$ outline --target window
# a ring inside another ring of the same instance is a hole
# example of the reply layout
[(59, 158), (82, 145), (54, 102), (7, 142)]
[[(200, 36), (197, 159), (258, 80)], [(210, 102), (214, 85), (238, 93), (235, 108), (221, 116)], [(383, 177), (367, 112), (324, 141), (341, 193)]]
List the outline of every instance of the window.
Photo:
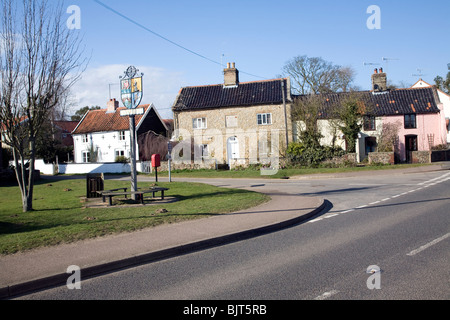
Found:
[(125, 131), (120, 131), (119, 134), (119, 141), (124, 141), (126, 139), (126, 135)]
[(202, 148), (202, 157), (208, 157), (209, 155), (208, 146), (209, 145), (205, 144), (201, 146)]
[(405, 129), (409, 129), (416, 128), (416, 115), (414, 114), (405, 114), (404, 119), (404, 127)]
[(85, 163), (89, 163), (90, 161), (90, 152), (86, 151), (82, 152), (82, 162)]
[(375, 131), (376, 129), (376, 127), (375, 116), (365, 116), (364, 119), (364, 131)]
[(82, 142), (84, 143), (88, 143), (89, 142), (89, 138), (88, 134), (84, 134), (82, 137)]
[(194, 118), (193, 121), (193, 128), (196, 129), (206, 129), (207, 127), (207, 125), (206, 118)]
[(258, 125), (268, 125), (272, 124), (272, 117), (271, 113), (266, 113), (262, 114), (257, 114), (257, 121)]

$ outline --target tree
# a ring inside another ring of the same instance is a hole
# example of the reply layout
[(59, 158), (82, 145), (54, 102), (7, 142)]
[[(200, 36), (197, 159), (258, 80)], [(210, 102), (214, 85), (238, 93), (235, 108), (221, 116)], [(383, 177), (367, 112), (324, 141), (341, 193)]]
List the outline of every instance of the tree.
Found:
[(402, 124), (399, 120), (393, 123), (383, 123), (381, 132), (378, 143), (378, 152), (393, 152), (397, 151), (395, 147), (398, 147), (398, 134)]
[(435, 77), (435, 79), (434, 80), (437, 88), (449, 94), (450, 94), (450, 72), (448, 72), (445, 80), (440, 76)]
[(344, 135), (347, 146), (347, 152), (352, 153), (356, 152), (356, 141), (363, 125), (363, 119), (364, 115), (370, 115), (370, 111), (373, 109), (370, 102), (370, 99), (363, 94), (354, 92), (343, 95), (338, 104), (331, 109), (335, 119), (334, 124)]
[(0, 109), (0, 120), (5, 127), (6, 143), (12, 148), (16, 175), (21, 193), (23, 212), (34, 210), (32, 206), (34, 182), (33, 175), (35, 167), (36, 147), (36, 141), (41, 131), (42, 125), (50, 116), (51, 111), (67, 96), (67, 92), (80, 76), (85, 60), (81, 57), (80, 42), (75, 32), (68, 29), (63, 18), (62, 2), (55, 6), (46, 0), (23, 0), (21, 9), (17, 9), (17, 0), (0, 0), (2, 13), (0, 31), (0, 76), (1, 80)]
[(81, 120), (86, 113), (90, 110), (100, 110), (101, 108), (100, 106), (96, 106), (88, 107), (90, 106), (86, 106), (82, 108), (78, 110), (77, 110), (73, 116), (71, 116), (71, 120), (74, 121), (81, 121)]
[(330, 63), (319, 57), (308, 57), (305, 55), (295, 57), (286, 63), (282, 70), (285, 76), (289, 76), (292, 80), (292, 87), (295, 93), (302, 95), (313, 93), (315, 94), (341, 91), (346, 93), (352, 89), (351, 84), (354, 80), (355, 72), (351, 67), (344, 67)]
[(316, 148), (320, 147), (320, 140), (323, 136), (320, 132), (318, 125), (319, 116), (323, 105), (323, 99), (321, 99), (320, 95), (311, 94), (309, 95), (302, 96), (294, 100), (292, 108), (292, 117), (294, 121), (298, 121), (300, 126), (299, 134), (299, 138), (302, 142), (307, 148)]

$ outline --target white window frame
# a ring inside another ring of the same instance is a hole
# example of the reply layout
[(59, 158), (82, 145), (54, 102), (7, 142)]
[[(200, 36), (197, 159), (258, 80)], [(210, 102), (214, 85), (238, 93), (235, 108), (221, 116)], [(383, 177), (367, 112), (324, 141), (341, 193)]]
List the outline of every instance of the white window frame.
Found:
[(89, 163), (90, 161), (90, 152), (88, 151), (82, 151), (81, 156), (82, 154), (82, 163)]
[(89, 135), (87, 134), (83, 134), (82, 137), (82, 142), (85, 143), (89, 143)]
[(126, 132), (124, 131), (119, 131), (119, 141), (125, 141), (126, 139)]
[(207, 127), (207, 121), (206, 117), (201, 117), (203, 118), (193, 118), (193, 129), (206, 129)]
[(260, 125), (271, 125), (272, 123), (272, 113), (259, 113), (261, 114), (257, 114), (257, 124)]

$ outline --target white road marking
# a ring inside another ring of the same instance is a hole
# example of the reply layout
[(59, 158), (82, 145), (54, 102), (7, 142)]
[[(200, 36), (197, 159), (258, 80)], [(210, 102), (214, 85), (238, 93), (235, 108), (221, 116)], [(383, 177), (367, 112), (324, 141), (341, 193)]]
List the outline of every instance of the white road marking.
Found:
[[(446, 178), (446, 176), (450, 175), (450, 172), (438, 177), (434, 178), (427, 181), (416, 184), (410, 184), (413, 185), (422, 185), (419, 188), (411, 190), (389, 197), (376, 201), (370, 203), (365, 205), (361, 205), (357, 207), (343, 211), (339, 213), (333, 214), (318, 218), (308, 221), (308, 223), (311, 223), (337, 216), (340, 214), (348, 213), (357, 210), (355, 209), (360, 209), (364, 208), (386, 201), (421, 190), (445, 181), (450, 180), (450, 176)], [(350, 185), (371, 185), (369, 184), (359, 183), (349, 184)], [(373, 185), (378, 185), (382, 186), (386, 184), (370, 184)], [(413, 255), (412, 253), (407, 255)], [(440, 179), (440, 181), (435, 181)], [(436, 182), (431, 183), (432, 181)]]
[(316, 297), (314, 300), (324, 300), (340, 292), (337, 290), (331, 290), (333, 291), (326, 292), (321, 295)]
[(432, 241), (412, 251), (407, 254), (409, 256), (413, 256), (430, 247), (447, 238), (450, 236), (450, 233), (448, 233), (443, 236)]

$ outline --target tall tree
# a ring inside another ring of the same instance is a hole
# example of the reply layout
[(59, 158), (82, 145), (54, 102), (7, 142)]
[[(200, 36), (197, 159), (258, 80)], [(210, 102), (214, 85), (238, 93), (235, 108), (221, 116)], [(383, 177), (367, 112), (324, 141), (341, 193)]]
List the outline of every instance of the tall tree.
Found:
[(39, 0), (22, 0), (22, 5), (19, 9), (16, 0), (0, 0), (2, 14), (0, 24), (0, 77), (1, 81), (0, 106), (0, 120), (5, 127), (6, 139), (5, 143), (12, 147), (15, 166), (16, 177), (21, 191), (23, 212), (34, 210), (32, 205), (34, 184), (33, 173), (35, 168), (36, 140), (40, 133), (42, 125), (49, 117), (51, 112), (65, 96), (69, 89), (79, 77), (86, 61), (82, 57), (81, 42), (74, 31), (68, 29), (63, 18), (62, 1), (55, 5), (55, 1)]
[(363, 93), (353, 92), (348, 93), (340, 93), (341, 97), (338, 101), (330, 110), (333, 119), (330, 124), (340, 130), (344, 135), (347, 147), (346, 151), (352, 153), (356, 152), (356, 142), (363, 125), (363, 119), (365, 115), (370, 115), (374, 109), (371, 101), (369, 97)]
[(450, 72), (448, 72), (445, 80), (442, 76), (436, 76), (434, 80), (437, 87), (439, 89), (445, 92), (450, 94)]
[(100, 110), (101, 108), (100, 106), (96, 106), (88, 107), (90, 106), (86, 106), (82, 108), (81, 108), (75, 112), (75, 114), (71, 116), (71, 120), (74, 121), (81, 121), (81, 120), (88, 111), (93, 110)]
[(352, 89), (351, 84), (354, 80), (355, 72), (351, 67), (344, 67), (337, 65), (335, 65), (319, 57), (309, 57), (305, 55), (301, 56), (297, 56), (288, 61), (282, 69), (284, 75), (289, 76), (292, 80), (292, 87), (295, 93), (302, 95), (314, 93), (315, 94), (333, 92), (347, 92)]

